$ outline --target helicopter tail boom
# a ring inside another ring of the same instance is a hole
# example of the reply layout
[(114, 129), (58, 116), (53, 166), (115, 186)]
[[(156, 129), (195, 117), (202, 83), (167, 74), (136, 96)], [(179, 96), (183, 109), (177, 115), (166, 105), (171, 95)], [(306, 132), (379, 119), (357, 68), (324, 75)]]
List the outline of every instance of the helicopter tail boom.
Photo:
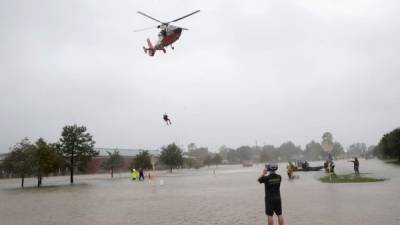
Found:
[(166, 51), (164, 47), (160, 47), (157, 45), (154, 47), (151, 42), (149, 38), (147, 38), (147, 42), (148, 46), (147, 49), (144, 45), (143, 48), (144, 52), (150, 56), (154, 56), (156, 51), (159, 50), (164, 51), (162, 52), (166, 53)]
[(147, 38), (147, 40), (148, 48), (147, 48), (143, 46), (143, 48), (144, 52), (150, 56), (154, 56), (156, 50), (153, 46), (149, 38)]

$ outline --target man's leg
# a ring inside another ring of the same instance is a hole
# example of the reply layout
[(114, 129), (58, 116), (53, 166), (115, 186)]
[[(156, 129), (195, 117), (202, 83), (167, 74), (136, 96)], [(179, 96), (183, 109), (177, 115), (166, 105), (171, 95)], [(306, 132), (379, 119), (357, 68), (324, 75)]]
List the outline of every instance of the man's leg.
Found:
[(278, 224), (280, 225), (284, 225), (284, 220), (282, 215), (279, 215), (278, 218)]
[(267, 216), (268, 220), (267, 218), (268, 224), (269, 225), (273, 225), (273, 217), (271, 216)]

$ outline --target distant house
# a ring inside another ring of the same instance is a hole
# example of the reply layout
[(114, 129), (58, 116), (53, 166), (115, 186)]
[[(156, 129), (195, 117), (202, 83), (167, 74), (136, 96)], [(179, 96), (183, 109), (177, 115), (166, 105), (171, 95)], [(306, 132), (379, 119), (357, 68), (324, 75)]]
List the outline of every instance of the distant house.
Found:
[[(145, 150), (137, 149), (130, 149), (108, 148), (95, 148), (96, 151), (99, 151), (99, 155), (93, 158), (87, 164), (87, 172), (90, 173), (94, 173), (105, 172), (103, 168), (101, 166), (104, 161), (108, 158), (108, 153), (106, 152), (114, 152), (114, 150), (117, 150), (124, 159), (124, 166), (120, 170), (125, 171), (129, 170), (133, 162), (136, 155)], [(146, 150), (154, 159), (158, 158), (160, 154), (160, 150)]]

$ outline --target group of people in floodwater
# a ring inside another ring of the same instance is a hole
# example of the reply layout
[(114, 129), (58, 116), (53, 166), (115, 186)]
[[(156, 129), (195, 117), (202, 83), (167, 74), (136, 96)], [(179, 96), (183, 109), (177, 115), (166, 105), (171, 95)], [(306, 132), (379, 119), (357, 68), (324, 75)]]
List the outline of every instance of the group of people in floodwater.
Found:
[(134, 168), (132, 169), (131, 170), (131, 178), (132, 180), (136, 180), (143, 181), (145, 178), (144, 174), (144, 170), (143, 168), (139, 168), (138, 171)]

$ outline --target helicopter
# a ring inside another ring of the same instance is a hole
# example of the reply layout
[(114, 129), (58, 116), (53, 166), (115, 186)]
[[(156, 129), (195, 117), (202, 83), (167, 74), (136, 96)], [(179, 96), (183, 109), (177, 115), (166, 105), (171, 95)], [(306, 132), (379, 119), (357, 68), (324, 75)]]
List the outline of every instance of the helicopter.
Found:
[(144, 52), (150, 56), (154, 56), (155, 52), (158, 50), (162, 51), (166, 54), (166, 51), (165, 47), (170, 46), (173, 51), (174, 47), (172, 45), (172, 44), (179, 39), (183, 30), (189, 30), (186, 28), (170, 25), (170, 23), (176, 22), (180, 20), (190, 16), (196, 13), (200, 12), (200, 10), (197, 10), (193, 12), (181, 17), (171, 21), (167, 22), (163, 22), (144, 13), (140, 11), (137, 11), (137, 13), (148, 18), (158, 22), (161, 24), (159, 25), (145, 28), (136, 30), (133, 31), (136, 32), (152, 29), (155, 28), (160, 29), (160, 31), (158, 35), (158, 40), (155, 45), (152, 44), (149, 38), (147, 38), (147, 48), (143, 46), (143, 48)]

